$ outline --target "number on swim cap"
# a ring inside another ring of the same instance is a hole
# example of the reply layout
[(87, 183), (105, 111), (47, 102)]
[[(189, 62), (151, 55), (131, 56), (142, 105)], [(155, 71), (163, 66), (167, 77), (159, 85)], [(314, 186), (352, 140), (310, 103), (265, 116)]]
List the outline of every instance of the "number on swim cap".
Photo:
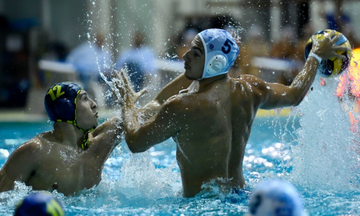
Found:
[(225, 52), (223, 53), (228, 54), (231, 50), (231, 46), (235, 44), (234, 43), (228, 39), (227, 38), (222, 47), (222, 52)]
[[(51, 89), (49, 89), (48, 93), (46, 93), (50, 95), (52, 100), (54, 101), (65, 93), (64, 91), (61, 91), (61, 87), (60, 85), (56, 85)], [(56, 95), (55, 96), (54, 91), (56, 91)]]

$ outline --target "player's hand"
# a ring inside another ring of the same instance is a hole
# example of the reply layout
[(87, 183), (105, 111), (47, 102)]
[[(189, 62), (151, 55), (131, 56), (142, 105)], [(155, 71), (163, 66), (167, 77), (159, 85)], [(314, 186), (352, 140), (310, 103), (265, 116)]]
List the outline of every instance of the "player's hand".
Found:
[(145, 89), (144, 89), (139, 92), (135, 92), (132, 88), (130, 83), (124, 70), (120, 70), (120, 72), (116, 71), (114, 71), (112, 78), (113, 83), (115, 87), (115, 89), (111, 88), (112, 91), (119, 101), (120, 105), (134, 106), (134, 105), (137, 101), (146, 91)]
[(313, 36), (312, 35), (312, 39), (313, 43), (311, 52), (312, 52), (317, 55), (323, 59), (327, 59), (335, 57), (339, 58), (343, 58), (344, 57), (340, 54), (336, 52), (339, 51), (351, 51), (348, 47), (337, 46), (336, 43), (340, 38), (342, 36), (341, 34), (335, 35), (335, 31), (333, 30), (328, 34), (326, 34), (324, 38), (320, 40), (315, 38), (317, 37)]

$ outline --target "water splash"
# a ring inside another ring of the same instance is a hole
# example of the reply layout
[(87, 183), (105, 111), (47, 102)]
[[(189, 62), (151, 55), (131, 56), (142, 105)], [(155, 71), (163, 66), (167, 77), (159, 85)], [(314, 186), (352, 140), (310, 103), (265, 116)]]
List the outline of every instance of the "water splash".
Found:
[(354, 171), (358, 165), (357, 154), (354, 150), (354, 143), (358, 139), (355, 134), (350, 131), (350, 121), (345, 107), (349, 107), (350, 100), (346, 100), (341, 103), (335, 95), (335, 93), (338, 82), (337, 78), (327, 78), (325, 87), (320, 85), (320, 78), (316, 76), (313, 88), (298, 107), (298, 115), (301, 115), (300, 122), (301, 127), (296, 131), (298, 138), (298, 145), (292, 146), (292, 162), (293, 170), (290, 176), (293, 182), (300, 186), (315, 190), (319, 189), (331, 191), (345, 191), (354, 190), (357, 178)]

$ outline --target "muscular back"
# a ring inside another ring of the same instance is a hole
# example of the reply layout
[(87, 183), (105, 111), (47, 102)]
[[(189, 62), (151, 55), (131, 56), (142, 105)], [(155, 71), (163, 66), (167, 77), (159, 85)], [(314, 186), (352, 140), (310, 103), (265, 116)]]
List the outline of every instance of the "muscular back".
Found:
[(183, 109), (184, 120), (181, 129), (178, 133), (175, 138), (177, 142), (177, 158), (181, 171), (185, 196), (193, 196), (199, 192), (202, 184), (213, 179), (223, 178), (224, 181), (218, 181), (233, 187), (239, 186), (242, 187), (245, 183), (242, 173), (242, 164), (246, 143), (249, 137), (254, 117), (257, 109), (256, 100), (250, 99), (254, 97), (252, 89), (248, 82), (244, 80), (235, 80), (227, 78), (215, 83), (207, 89), (198, 93), (181, 95), (179, 96), (181, 101), (179, 109)]
[[(146, 151), (150, 147), (167, 139), (172, 136), (177, 144), (177, 159), (182, 177), (184, 196), (189, 197), (194, 196), (201, 191), (201, 186), (211, 180), (218, 180), (219, 184), (231, 187), (243, 187), (245, 183), (242, 170), (245, 147), (250, 134), (254, 118), (258, 109), (270, 109), (287, 106), (294, 106), (301, 102), (311, 84), (316, 68), (311, 66), (312, 60), (305, 65), (306, 70), (298, 75), (292, 85), (288, 86), (275, 83), (267, 83), (257, 77), (249, 75), (243, 75), (237, 79), (231, 78), (226, 75), (214, 77), (199, 82), (199, 90), (191, 93), (176, 94), (176, 87), (178, 83), (187, 83), (184, 77), (180, 77), (163, 89), (160, 95), (167, 92), (170, 97), (162, 104), (157, 114), (140, 125), (137, 121), (137, 112), (132, 104), (125, 104), (123, 113), (124, 123), (127, 132), (125, 137), (130, 150), (134, 152)], [(308, 75), (307, 70), (311, 70)], [(196, 86), (196, 81), (192, 87)]]

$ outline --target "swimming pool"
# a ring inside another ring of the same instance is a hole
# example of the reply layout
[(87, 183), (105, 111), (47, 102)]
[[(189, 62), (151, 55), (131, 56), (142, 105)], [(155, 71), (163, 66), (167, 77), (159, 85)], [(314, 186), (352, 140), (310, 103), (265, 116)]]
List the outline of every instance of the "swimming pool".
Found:
[[(203, 215), (244, 215), (248, 210), (248, 198), (254, 188), (260, 181), (273, 178), (278, 178), (290, 181), (296, 186), (302, 196), (305, 208), (309, 215), (360, 215), (359, 168), (359, 159), (354, 143), (358, 138), (348, 131), (348, 119), (344, 113), (331, 96), (327, 96), (315, 88), (292, 114), (287, 117), (262, 117), (255, 120), (251, 135), (246, 150), (244, 165), (244, 174), (247, 184), (241, 196), (234, 195), (220, 194), (217, 187), (210, 183), (206, 186), (211, 189), (206, 198), (199, 197), (184, 199), (181, 195), (181, 181), (179, 171), (175, 158), (175, 144), (171, 139), (152, 148), (147, 152), (139, 154), (131, 154), (123, 142), (118, 146), (106, 162), (101, 183), (96, 187), (82, 192), (78, 197), (65, 197), (61, 194), (53, 193), (63, 204), (67, 215)], [(38, 122), (36, 123), (0, 123), (0, 165), (2, 166), (11, 152), (19, 145), (37, 134), (52, 128), (51, 122)], [(15, 205), (32, 189), (19, 183), (14, 191), (0, 193), (0, 215), (11, 215)], [(317, 102), (321, 96), (322, 100)]]
[[(272, 172), (281, 174), (283, 170), (282, 162), (285, 158), (285, 154), (280, 154), (279, 150), (285, 147), (274, 134), (274, 129), (268, 126), (273, 124), (270, 119), (260, 118), (255, 121), (255, 127), (247, 148), (245, 175), (248, 177), (248, 185), (243, 197), (234, 197), (240, 202), (234, 203), (226, 200), (226, 195), (219, 195), (215, 198), (200, 199), (202, 198), (184, 199), (181, 195), (181, 181), (178, 167), (175, 160), (175, 145), (171, 139), (153, 148), (149, 152), (140, 154), (131, 154), (127, 148), (125, 143), (121, 143), (106, 163), (104, 170), (103, 179), (99, 186), (90, 190), (86, 190), (79, 196), (70, 198), (54, 193), (57, 198), (64, 204), (67, 215), (101, 215), (170, 214), (215, 214), (243, 213), (247, 212), (247, 199), (252, 187), (261, 179), (261, 175), (268, 175)], [(7, 157), (17, 146), (41, 132), (52, 129), (51, 123), (45, 122), (35, 123), (0, 123), (0, 161), (1, 167), (5, 162)], [(4, 200), (0, 203), (0, 214), (11, 214), (14, 206), (31, 189), (20, 183), (15, 191), (2, 193), (0, 197)], [(279, 118), (279, 124), (284, 120)], [(213, 192), (216, 193), (216, 185)]]

